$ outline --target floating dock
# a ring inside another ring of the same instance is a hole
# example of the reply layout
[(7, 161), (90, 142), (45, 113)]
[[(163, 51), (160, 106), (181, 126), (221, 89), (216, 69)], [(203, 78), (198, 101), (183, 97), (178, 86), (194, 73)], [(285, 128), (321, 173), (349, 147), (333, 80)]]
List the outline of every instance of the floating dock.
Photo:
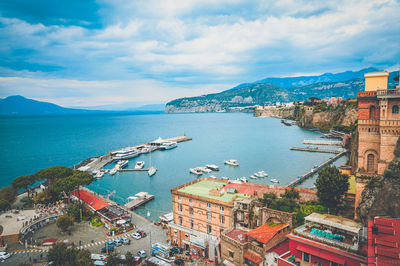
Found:
[(337, 146), (342, 146), (342, 142), (340, 141), (331, 141), (315, 140), (305, 140), (301, 143), (303, 144), (310, 145), (320, 145)]
[(301, 183), (305, 180), (319, 171), (324, 167), (329, 164), (330, 164), (347, 153), (346, 151), (343, 151), (323, 163), (317, 167), (314, 168), (309, 171), (301, 176), (291, 181), (287, 186), (289, 187), (293, 187)]
[(146, 192), (140, 192), (135, 195), (134, 199), (124, 205), (124, 206), (130, 210), (133, 210), (150, 201), (154, 199), (156, 197), (153, 195), (149, 194)]
[(290, 150), (301, 151), (313, 152), (328, 153), (339, 154), (344, 151), (334, 150), (324, 149), (320, 149), (317, 147), (291, 147)]

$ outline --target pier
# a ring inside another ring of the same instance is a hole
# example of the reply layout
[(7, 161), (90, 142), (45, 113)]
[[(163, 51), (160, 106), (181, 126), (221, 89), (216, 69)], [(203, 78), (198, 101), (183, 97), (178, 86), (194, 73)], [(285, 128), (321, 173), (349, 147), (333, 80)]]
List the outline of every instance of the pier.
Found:
[(130, 210), (133, 210), (150, 201), (154, 199), (156, 197), (153, 195), (149, 194), (146, 192), (138, 192), (133, 199), (133, 200), (125, 204), (124, 206)]
[[(113, 161), (111, 154), (115, 152), (130, 148), (137, 148), (146, 145), (150, 145), (151, 141), (147, 143), (118, 149), (113, 151), (111, 151), (106, 155), (90, 158), (83, 161), (73, 167), (73, 169), (77, 169), (82, 171), (89, 172), (99, 171), (105, 166)], [(178, 142), (176, 143), (184, 142), (192, 140), (193, 139), (186, 136), (177, 136), (179, 137), (174, 137), (166, 139), (162, 139), (160, 143), (171, 142)], [(148, 171), (148, 169), (122, 169), (118, 171)], [(155, 150), (159, 150), (160, 148), (159, 147)]]
[(317, 167), (311, 169), (311, 170), (299, 177), (298, 177), (290, 182), (287, 186), (290, 187), (294, 187), (299, 184), (303, 182), (305, 180), (319, 171), (324, 167), (327, 165), (328, 165), (335, 161), (347, 153), (346, 151), (342, 151), (333, 157), (329, 159)]
[(121, 172), (137, 171), (149, 171), (149, 169), (147, 168), (143, 169), (119, 169), (116, 171)]
[(303, 144), (310, 145), (320, 145), (337, 146), (342, 146), (342, 142), (340, 141), (332, 141), (316, 140), (305, 140), (301, 143)]
[(328, 153), (339, 154), (343, 152), (343, 151), (336, 150), (324, 149), (320, 149), (317, 147), (291, 147), (290, 150), (301, 151), (313, 152)]

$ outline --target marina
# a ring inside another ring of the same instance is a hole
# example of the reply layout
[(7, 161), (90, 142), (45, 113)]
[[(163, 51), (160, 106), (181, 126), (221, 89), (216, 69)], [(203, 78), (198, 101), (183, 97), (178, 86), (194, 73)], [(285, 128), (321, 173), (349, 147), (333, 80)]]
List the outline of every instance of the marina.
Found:
[(343, 151), (335, 150), (325, 149), (321, 149), (317, 147), (291, 147), (290, 150), (301, 151), (311, 152), (326, 153), (340, 154)]
[(135, 195), (134, 197), (130, 197), (127, 199), (133, 199), (123, 206), (130, 210), (133, 210), (141, 206), (154, 199), (156, 197), (153, 195), (149, 194), (146, 192), (140, 192), (136, 194)]

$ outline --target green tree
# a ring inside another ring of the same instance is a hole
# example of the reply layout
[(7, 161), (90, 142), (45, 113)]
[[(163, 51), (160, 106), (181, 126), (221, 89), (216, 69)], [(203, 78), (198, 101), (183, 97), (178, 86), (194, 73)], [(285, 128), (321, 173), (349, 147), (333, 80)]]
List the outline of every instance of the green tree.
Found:
[(298, 191), (293, 187), (289, 189), (286, 189), (284, 194), (281, 196), (287, 199), (299, 200), (300, 199), (300, 195)]
[(121, 263), (120, 259), (119, 259), (117, 254), (113, 253), (110, 253), (107, 258), (107, 265), (110, 266), (117, 266), (121, 264)]
[(48, 261), (53, 261), (54, 265), (77, 266), (86, 266), (93, 265), (90, 256), (90, 252), (86, 250), (78, 250), (73, 247), (69, 247), (63, 243), (56, 243), (49, 251), (47, 257)]
[(33, 175), (36, 181), (37, 180), (48, 180), (49, 184), (51, 187), (55, 180), (64, 178), (72, 175), (73, 173), (73, 169), (62, 166), (55, 166), (49, 168), (43, 169), (39, 171)]
[(66, 212), (68, 215), (74, 218), (76, 222), (80, 222), (81, 220), (81, 211), (83, 208), (84, 204), (82, 203), (74, 203), (76, 204), (72, 204), (67, 207)]
[(13, 187), (9, 186), (8, 186), (0, 189), (0, 199), (2, 199), (8, 202), (10, 205), (14, 203), (17, 195), (15, 189)]
[(10, 209), (11, 205), (10, 204), (7, 200), (1, 199), (0, 200), (0, 211), (4, 211)]
[(91, 259), (91, 255), (89, 251), (87, 250), (79, 250), (77, 251), (76, 260), (76, 264), (74, 265), (82, 266), (86, 266), (93, 265), (93, 261)]
[(19, 191), (18, 190), (23, 188), (28, 194), (28, 199), (29, 197), (29, 186), (33, 185), (35, 182), (33, 175), (28, 175), (30, 176), (22, 176), (18, 177), (12, 181), (12, 186), (15, 190)]
[(53, 261), (54, 265), (64, 265), (67, 260), (66, 255), (67, 257), (66, 251), (68, 247), (63, 243), (56, 243), (53, 247), (49, 249), (47, 257), (49, 261)]
[(268, 207), (269, 209), (271, 205), (276, 201), (277, 197), (276, 193), (272, 192), (268, 192), (270, 193), (265, 193), (263, 194), (263, 198), (261, 200), (264, 206)]
[(322, 205), (323, 205), (329, 208), (333, 211), (337, 211), (339, 207), (343, 202), (343, 195), (348, 191), (349, 187), (349, 177), (340, 173), (338, 169), (334, 166), (330, 166), (328, 165), (321, 170), (315, 183), (317, 190), (317, 195)]
[(132, 253), (128, 251), (126, 254), (126, 259), (124, 264), (130, 266), (136, 265), (136, 263), (134, 257)]
[(66, 232), (70, 226), (72, 226), (74, 223), (74, 218), (68, 215), (64, 215), (57, 218), (56, 223), (57, 227), (59, 227), (62, 232)]

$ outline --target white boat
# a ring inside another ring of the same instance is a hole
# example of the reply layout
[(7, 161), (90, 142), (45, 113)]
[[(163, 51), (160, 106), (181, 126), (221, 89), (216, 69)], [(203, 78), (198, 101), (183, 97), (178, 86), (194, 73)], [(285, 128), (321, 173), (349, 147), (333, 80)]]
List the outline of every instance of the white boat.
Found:
[(111, 153), (114, 160), (129, 159), (140, 155), (141, 153), (140, 151), (135, 148), (129, 148), (121, 150)]
[(95, 178), (102, 178), (104, 176), (104, 172), (100, 172), (102, 171), (98, 172), (95, 176)]
[(150, 167), (148, 171), (148, 175), (151, 177), (152, 176), (157, 172), (157, 168), (153, 167)]
[(233, 179), (235, 180), (230, 180), (231, 183), (236, 184), (243, 184), (243, 181), (242, 181), (238, 179)]
[(279, 183), (279, 180), (275, 179), (271, 179), (270, 181), (274, 183)]
[(109, 173), (110, 175), (114, 175), (117, 171), (117, 168), (114, 168), (110, 170)]
[(197, 167), (195, 168), (205, 173), (210, 173), (211, 171), (211, 170), (205, 167)]
[(135, 168), (136, 169), (142, 169), (144, 167), (145, 163), (144, 161), (138, 161), (137, 163), (136, 161)]
[(201, 175), (204, 173), (202, 171), (196, 168), (191, 168), (190, 167), (189, 172), (196, 175)]
[(231, 159), (230, 160), (226, 160), (224, 163), (228, 165), (235, 166), (239, 166), (239, 162), (238, 164), (237, 160)]
[(214, 175), (210, 175), (210, 178), (212, 178), (216, 179), (217, 177)]
[(227, 177), (223, 176), (224, 177), (220, 177), (222, 178), (220, 179), (229, 180), (229, 177)]
[(245, 183), (249, 182), (248, 181), (246, 177), (242, 177), (240, 178), (239, 179), (239, 180)]
[(256, 179), (258, 178), (253, 175), (250, 175), (250, 178), (255, 179)]
[(177, 142), (169, 141), (171, 142), (165, 142), (159, 147), (164, 150), (172, 149), (177, 147)]
[(254, 173), (254, 176), (261, 178), (267, 177), (269, 175), (263, 171), (258, 171), (260, 172)]
[(211, 165), (207, 164), (206, 167), (207, 168), (213, 171), (219, 171), (219, 167), (216, 165)]
[(119, 160), (116, 164), (116, 166), (115, 167), (119, 169), (125, 168), (127, 166), (129, 162), (128, 160)]

